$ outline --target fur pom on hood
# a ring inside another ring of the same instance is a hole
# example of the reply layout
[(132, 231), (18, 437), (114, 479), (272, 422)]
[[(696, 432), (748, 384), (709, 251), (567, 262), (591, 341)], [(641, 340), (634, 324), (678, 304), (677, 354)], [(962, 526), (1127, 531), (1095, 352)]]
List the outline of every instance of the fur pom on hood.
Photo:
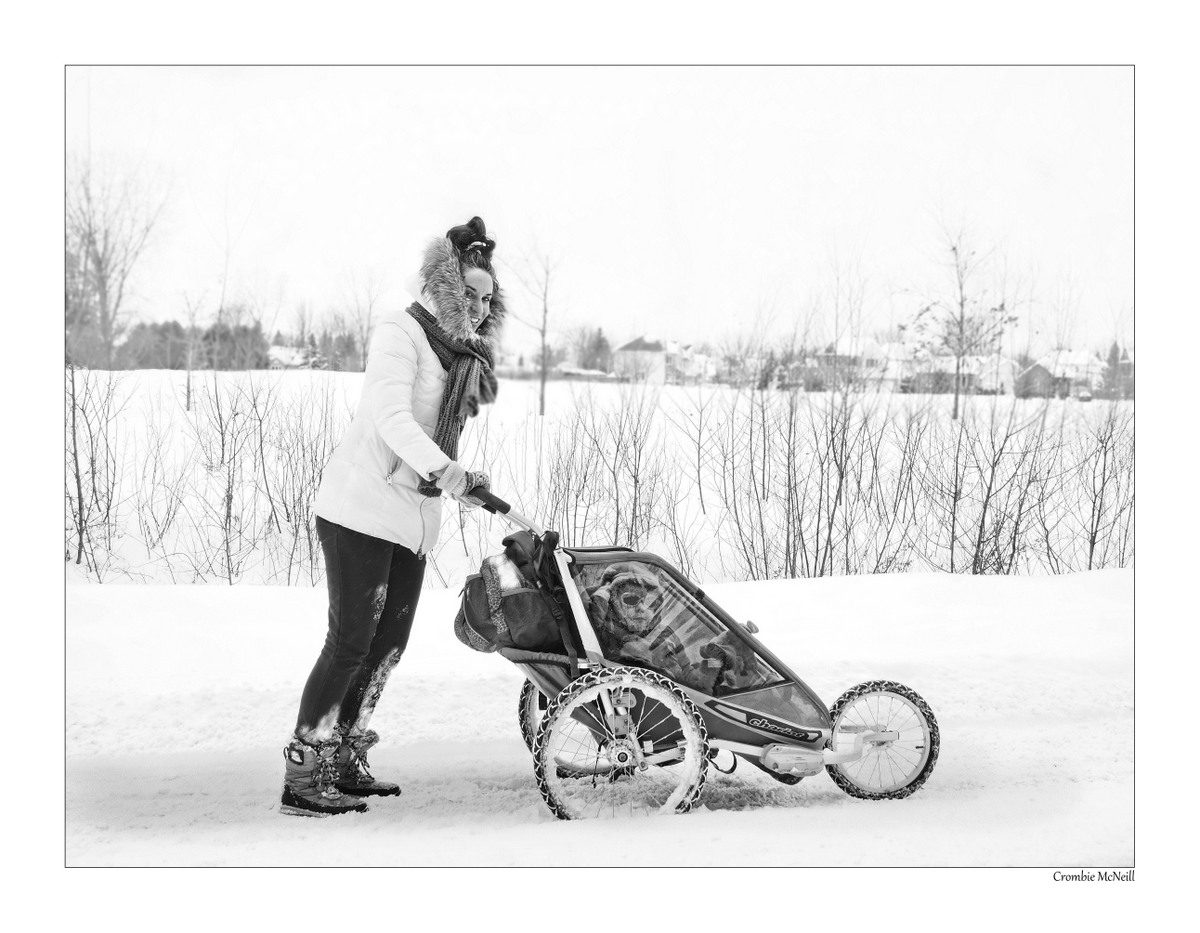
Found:
[(483, 340), (495, 347), (506, 316), (506, 308), (499, 282), (492, 268), (485, 268), (492, 276), (494, 285), (489, 313), (476, 330), (471, 327), (469, 313), (470, 303), (467, 294), (460, 254), (448, 237), (440, 237), (431, 241), (425, 251), (418, 275), (409, 281), (409, 289), (417, 300), (433, 313), (447, 333), (458, 338)]

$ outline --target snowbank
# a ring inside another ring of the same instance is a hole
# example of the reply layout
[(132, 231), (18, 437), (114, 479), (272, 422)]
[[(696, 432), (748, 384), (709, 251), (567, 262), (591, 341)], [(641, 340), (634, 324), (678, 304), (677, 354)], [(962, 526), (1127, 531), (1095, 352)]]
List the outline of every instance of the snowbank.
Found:
[(412, 641), (373, 722), (385, 739), (372, 758), (376, 771), (403, 783), (403, 797), (373, 803), (370, 812), (326, 820), (287, 819), (276, 812), (285, 743), (300, 689), (324, 637), (324, 592), (316, 589), (243, 586), (71, 586), (67, 588), (67, 862), (72, 865), (286, 864), (491, 865), (781, 864), (786, 865), (1130, 865), (1133, 857), (1133, 575), (1126, 569), (1060, 576), (978, 577), (920, 574), (721, 584), (706, 587), (736, 618), (755, 620), (766, 643), (797, 669), (828, 703), (859, 681), (883, 676), (906, 683), (925, 696), (940, 720), (943, 749), (928, 785), (908, 800), (875, 804), (845, 797), (824, 774), (788, 788), (744, 765), (733, 776), (712, 775), (697, 813), (646, 819), (561, 823), (552, 817), (539, 796), (514, 717), (521, 676), (508, 662), (461, 647), (450, 632), (457, 594), (436, 589), (424, 592)]

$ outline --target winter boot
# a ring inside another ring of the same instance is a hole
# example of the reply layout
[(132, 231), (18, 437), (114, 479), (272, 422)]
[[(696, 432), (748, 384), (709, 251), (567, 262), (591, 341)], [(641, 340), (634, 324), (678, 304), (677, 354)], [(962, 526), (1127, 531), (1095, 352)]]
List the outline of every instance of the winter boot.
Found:
[(401, 794), (399, 786), (394, 783), (376, 780), (370, 773), (367, 766), (367, 755), (371, 747), (378, 743), (379, 737), (375, 731), (368, 730), (361, 733), (347, 735), (343, 737), (337, 751), (337, 789), (344, 793), (359, 796), (392, 796)]
[(284, 750), (286, 764), (285, 779), (279, 812), (290, 815), (323, 817), (354, 811), (367, 811), (367, 804), (357, 797), (345, 794), (336, 787), (338, 743), (326, 742), (319, 745), (310, 745), (296, 738)]

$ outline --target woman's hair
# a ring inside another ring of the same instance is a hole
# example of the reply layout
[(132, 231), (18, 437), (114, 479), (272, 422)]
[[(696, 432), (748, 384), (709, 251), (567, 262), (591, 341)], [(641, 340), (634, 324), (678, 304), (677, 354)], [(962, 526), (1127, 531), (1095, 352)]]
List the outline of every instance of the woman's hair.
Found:
[(446, 235), (456, 250), (463, 266), (481, 269), (491, 275), (495, 284), (496, 277), (491, 257), (496, 245), (494, 240), (487, 236), (485, 224), (480, 217), (475, 216), (468, 223), (451, 228)]

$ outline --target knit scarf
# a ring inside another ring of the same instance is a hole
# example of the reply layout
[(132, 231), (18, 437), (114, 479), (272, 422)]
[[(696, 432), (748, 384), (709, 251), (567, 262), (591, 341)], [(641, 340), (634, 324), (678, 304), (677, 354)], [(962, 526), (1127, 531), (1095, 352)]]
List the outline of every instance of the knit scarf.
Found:
[[(494, 402), (498, 389), (498, 382), (493, 372), (494, 361), (493, 350), (489, 342), (483, 339), (460, 339), (449, 334), (429, 311), (417, 301), (406, 309), (421, 325), (431, 346), (447, 375), (433, 440), (443, 452), (453, 460), (457, 460), (458, 441), (466, 419), (478, 415), (480, 405)], [(422, 479), (417, 488), (426, 497), (438, 497), (442, 492), (432, 479)]]

